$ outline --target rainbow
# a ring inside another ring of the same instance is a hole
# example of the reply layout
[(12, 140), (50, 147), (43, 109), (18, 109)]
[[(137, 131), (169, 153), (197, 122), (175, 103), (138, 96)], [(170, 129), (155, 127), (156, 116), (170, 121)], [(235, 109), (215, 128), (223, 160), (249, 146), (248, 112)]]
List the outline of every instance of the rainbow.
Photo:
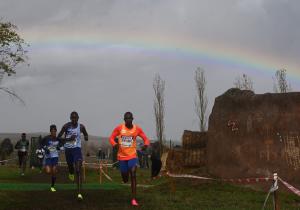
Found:
[(73, 33), (69, 31), (55, 28), (48, 30), (32, 31), (26, 31), (24, 36), (31, 46), (32, 50), (37, 50), (37, 51), (50, 49), (58, 47), (75, 50), (91, 50), (93, 51), (106, 48), (119, 50), (123, 50), (129, 52), (135, 51), (148, 52), (153, 52), (161, 54), (171, 54), (183, 57), (194, 58), (199, 58), (203, 61), (229, 66), (235, 66), (241, 69), (241, 71), (248, 72), (254, 71), (258, 74), (265, 73), (274, 75), (276, 70), (282, 68), (288, 69), (288, 78), (300, 84), (300, 71), (297, 72), (298, 64), (288, 61), (284, 61), (278, 58), (256, 52), (252, 52), (246, 51), (242, 48), (234, 46), (227, 46), (221, 43), (216, 43), (210, 40), (206, 41), (201, 41), (179, 37), (165, 37), (157, 34), (133, 33), (124, 33), (124, 31), (104, 32), (87, 30), (77, 31)]

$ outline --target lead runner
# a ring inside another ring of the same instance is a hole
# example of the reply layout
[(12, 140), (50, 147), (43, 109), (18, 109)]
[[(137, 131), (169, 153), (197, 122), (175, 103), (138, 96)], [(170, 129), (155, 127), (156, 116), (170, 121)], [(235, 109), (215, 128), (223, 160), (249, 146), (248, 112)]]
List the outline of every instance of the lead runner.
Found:
[[(126, 112), (124, 115), (124, 121), (126, 122), (118, 126), (114, 129), (111, 135), (109, 140), (113, 147), (118, 145), (119, 147), (117, 156), (119, 161), (122, 178), (124, 183), (127, 183), (129, 178), (129, 173), (131, 178), (131, 188), (132, 194), (131, 205), (138, 206), (136, 198), (136, 184), (137, 186), (136, 179), (137, 161), (136, 144), (136, 140), (137, 136), (141, 137), (144, 142), (144, 150), (150, 144), (149, 140), (141, 128), (133, 123), (133, 114), (130, 112)], [(118, 139), (117, 144), (115, 141), (116, 136)]]

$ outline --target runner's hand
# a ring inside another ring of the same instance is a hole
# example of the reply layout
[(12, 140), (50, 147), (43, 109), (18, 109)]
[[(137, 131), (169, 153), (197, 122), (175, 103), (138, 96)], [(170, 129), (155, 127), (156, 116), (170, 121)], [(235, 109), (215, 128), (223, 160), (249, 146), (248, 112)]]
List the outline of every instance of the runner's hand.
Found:
[(48, 148), (44, 148), (45, 152), (45, 154), (49, 155), (50, 154), (50, 150)]

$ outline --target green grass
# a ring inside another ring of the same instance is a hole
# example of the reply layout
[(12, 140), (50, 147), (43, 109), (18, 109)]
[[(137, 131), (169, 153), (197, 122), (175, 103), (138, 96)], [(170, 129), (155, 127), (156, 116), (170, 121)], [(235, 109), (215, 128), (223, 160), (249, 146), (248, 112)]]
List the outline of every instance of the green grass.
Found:
[[(28, 210), (45, 209), (70, 209), (75, 210), (79, 209), (88, 210), (104, 209), (109, 210), (132, 209), (129, 203), (130, 197), (130, 187), (122, 185), (119, 171), (111, 169), (108, 173), (112, 178), (113, 182), (108, 181), (103, 177), (103, 184), (99, 184), (99, 177), (96, 170), (88, 170), (86, 183), (84, 185), (84, 201), (80, 203), (76, 202), (75, 197), (75, 185), (62, 180), (66, 175), (64, 171), (60, 171), (59, 183), (57, 185), (57, 192), (53, 193), (49, 192), (49, 177), (36, 171), (28, 171), (25, 177), (20, 177), (17, 169), (13, 167), (9, 168), (0, 167), (0, 209), (7, 210), (24, 209)], [(153, 187), (138, 187), (138, 200), (141, 205), (138, 209), (149, 210), (222, 210), (256, 210), (261, 209), (267, 193), (259, 188), (254, 189), (239, 185), (235, 185), (213, 182), (203, 182), (195, 180), (166, 178), (162, 178), (149, 183), (149, 170), (139, 170), (137, 175), (139, 184), (151, 185)], [(285, 193), (281, 190), (279, 193), (281, 210), (300, 210), (300, 198), (294, 195)], [(267, 205), (268, 210), (272, 209), (272, 200), (270, 199)]]
[[(49, 183), (0, 183), (0, 190), (7, 191), (30, 191), (49, 190), (50, 185), (49, 184)], [(89, 184), (84, 184), (84, 190), (89, 190), (115, 190), (127, 187), (116, 183), (106, 183), (102, 184), (94, 183), (96, 184), (87, 183)], [(55, 188), (58, 190), (74, 190), (76, 189), (76, 185), (74, 184), (56, 184)]]

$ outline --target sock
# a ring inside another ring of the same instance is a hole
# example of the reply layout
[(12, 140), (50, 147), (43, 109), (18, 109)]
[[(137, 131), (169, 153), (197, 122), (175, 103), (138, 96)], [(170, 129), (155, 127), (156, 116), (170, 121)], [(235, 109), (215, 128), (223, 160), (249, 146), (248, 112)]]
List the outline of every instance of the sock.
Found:
[(52, 176), (51, 179), (51, 187), (54, 187), (56, 179), (56, 176)]

